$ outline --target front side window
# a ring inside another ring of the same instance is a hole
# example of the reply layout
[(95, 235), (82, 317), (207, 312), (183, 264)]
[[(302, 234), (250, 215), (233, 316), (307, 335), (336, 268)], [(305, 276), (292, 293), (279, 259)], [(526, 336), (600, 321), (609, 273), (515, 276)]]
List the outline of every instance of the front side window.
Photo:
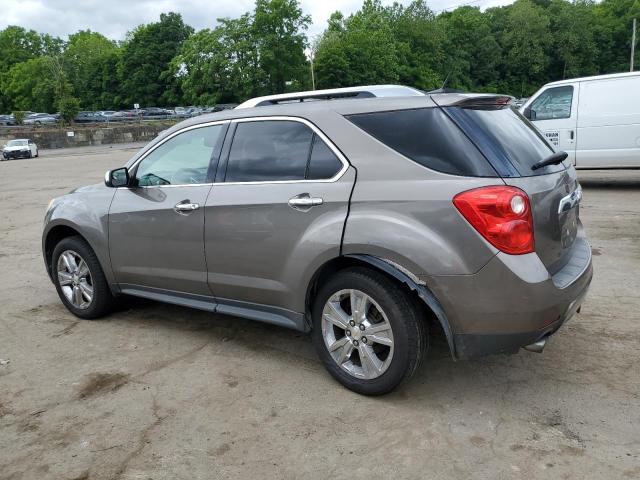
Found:
[(309, 179), (313, 180), (333, 178), (342, 168), (341, 162), (321, 138), (303, 123), (289, 120), (265, 120), (238, 123), (230, 151), (226, 173), (225, 182), (266, 182)]
[(532, 121), (570, 118), (571, 114), (571, 110), (573, 93), (573, 86), (562, 86), (547, 89), (543, 92), (534, 100), (530, 106), (531, 115), (530, 116)]
[(164, 143), (154, 150), (140, 162), (136, 172), (137, 186), (182, 185), (207, 183), (208, 170), (214, 151), (221, 140), (224, 125), (215, 125), (189, 130), (179, 134)]

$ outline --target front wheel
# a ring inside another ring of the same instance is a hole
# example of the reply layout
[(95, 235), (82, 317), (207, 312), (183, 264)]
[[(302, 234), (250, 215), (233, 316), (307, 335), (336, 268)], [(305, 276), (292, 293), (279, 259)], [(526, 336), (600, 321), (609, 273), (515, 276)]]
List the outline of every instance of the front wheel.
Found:
[(315, 348), (323, 363), (332, 376), (346, 387), (358, 393), (369, 395), (379, 395), (387, 393), (412, 376), (419, 365), (427, 346), (428, 338), (425, 324), (413, 299), (394, 282), (381, 273), (364, 268), (352, 268), (338, 273), (322, 286), (316, 298), (313, 309), (313, 330), (312, 335)]
[(78, 317), (85, 319), (94, 319), (104, 316), (114, 307), (115, 299), (111, 292), (96, 254), (85, 240), (78, 236), (63, 238), (56, 246), (53, 252), (52, 263), (52, 272), (57, 291), (60, 298), (69, 311)]

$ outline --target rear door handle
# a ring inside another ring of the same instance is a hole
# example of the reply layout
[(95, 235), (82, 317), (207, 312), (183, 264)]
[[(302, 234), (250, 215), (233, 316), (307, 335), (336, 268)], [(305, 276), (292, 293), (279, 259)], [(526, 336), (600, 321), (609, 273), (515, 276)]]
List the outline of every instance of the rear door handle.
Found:
[(308, 193), (304, 193), (291, 198), (288, 202), (289, 206), (295, 209), (304, 211), (309, 209), (315, 206), (323, 205), (323, 199), (319, 197), (311, 197)]
[(179, 213), (183, 214), (191, 212), (196, 210), (200, 207), (198, 203), (191, 203), (190, 200), (185, 200), (175, 205), (174, 210)]

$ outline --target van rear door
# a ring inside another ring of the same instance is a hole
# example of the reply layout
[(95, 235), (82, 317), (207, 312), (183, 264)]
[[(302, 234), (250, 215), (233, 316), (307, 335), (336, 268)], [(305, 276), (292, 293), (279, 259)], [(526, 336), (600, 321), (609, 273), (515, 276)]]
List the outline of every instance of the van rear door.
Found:
[(544, 87), (529, 100), (521, 109), (525, 117), (531, 120), (534, 124), (557, 149), (567, 151), (569, 160), (575, 165), (580, 161), (576, 156), (578, 105), (578, 100), (580, 93), (580, 82), (555, 86)]

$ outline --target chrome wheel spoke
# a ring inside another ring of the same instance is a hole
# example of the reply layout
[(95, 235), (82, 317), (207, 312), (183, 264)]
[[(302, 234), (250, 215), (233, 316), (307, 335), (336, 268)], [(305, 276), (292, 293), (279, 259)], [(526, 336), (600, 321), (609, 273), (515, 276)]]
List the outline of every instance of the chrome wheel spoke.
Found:
[(348, 323), (349, 319), (348, 316), (340, 306), (338, 302), (334, 302), (330, 300), (327, 303), (323, 316), (324, 318), (341, 329), (346, 330), (348, 327)]
[(73, 282), (73, 275), (67, 272), (58, 272), (58, 279), (60, 286), (67, 286), (72, 284)]
[(358, 348), (361, 363), (363, 371), (365, 378), (375, 378), (381, 374), (382, 367), (382, 363), (378, 358), (371, 347), (366, 345), (360, 345)]
[(77, 306), (81, 306), (84, 303), (82, 291), (80, 287), (78, 286), (74, 286), (73, 289), (73, 304)]
[(374, 324), (366, 328), (367, 336), (367, 340), (384, 345), (389, 346), (393, 344), (391, 328), (387, 322), (383, 322), (379, 324)]
[(87, 266), (85, 261), (81, 259), (79, 264), (78, 265), (77, 273), (78, 277), (82, 278), (86, 277), (89, 273), (89, 271), (88, 266)]
[(85, 281), (81, 281), (79, 285), (79, 287), (83, 295), (87, 302), (91, 302), (93, 295), (93, 287), (90, 285)]
[(75, 260), (72, 255), (68, 252), (64, 252), (61, 256), (61, 257), (68, 272), (71, 273), (75, 272), (76, 268)]
[(350, 290), (350, 302), (352, 315), (352, 319), (357, 323), (363, 322), (366, 314), (366, 309), (368, 301), (368, 296), (362, 292), (355, 290)]

